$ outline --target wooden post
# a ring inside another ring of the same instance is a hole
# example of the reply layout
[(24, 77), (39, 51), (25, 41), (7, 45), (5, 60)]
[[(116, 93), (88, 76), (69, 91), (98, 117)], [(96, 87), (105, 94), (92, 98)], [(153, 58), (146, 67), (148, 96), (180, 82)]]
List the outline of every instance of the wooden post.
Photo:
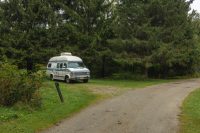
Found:
[(56, 89), (60, 99), (63, 104), (64, 100), (60, 89), (59, 84), (58, 82), (55, 82)]

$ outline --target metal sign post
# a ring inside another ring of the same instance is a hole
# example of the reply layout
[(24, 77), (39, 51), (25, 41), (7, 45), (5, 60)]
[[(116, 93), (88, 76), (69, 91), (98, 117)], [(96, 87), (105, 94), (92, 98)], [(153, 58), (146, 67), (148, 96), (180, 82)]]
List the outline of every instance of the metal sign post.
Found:
[(59, 84), (58, 82), (55, 82), (56, 89), (60, 99), (63, 104), (64, 100), (60, 89)]

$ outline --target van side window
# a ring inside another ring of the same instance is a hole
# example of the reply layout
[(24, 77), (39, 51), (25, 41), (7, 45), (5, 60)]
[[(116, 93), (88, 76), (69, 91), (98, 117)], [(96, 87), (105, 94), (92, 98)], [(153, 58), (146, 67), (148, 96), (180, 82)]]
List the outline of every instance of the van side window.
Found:
[(63, 68), (67, 68), (67, 64), (65, 62), (63, 65)]
[(63, 68), (63, 63), (61, 63), (60, 66), (60, 68)]
[(58, 69), (60, 64), (58, 63), (57, 63), (57, 67)]
[(48, 66), (48, 68), (51, 68), (51, 65), (53, 64), (49, 63)]

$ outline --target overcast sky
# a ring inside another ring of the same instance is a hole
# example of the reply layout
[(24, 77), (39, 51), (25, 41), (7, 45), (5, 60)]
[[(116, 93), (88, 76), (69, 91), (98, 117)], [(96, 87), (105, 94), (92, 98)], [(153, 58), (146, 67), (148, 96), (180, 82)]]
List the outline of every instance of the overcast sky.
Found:
[(191, 6), (192, 9), (197, 10), (200, 14), (200, 0), (194, 0), (193, 4)]
[[(194, 1), (191, 6), (191, 9), (197, 10), (199, 14), (200, 12), (200, 0), (194, 0)], [(5, 0), (0, 0), (0, 1), (4, 1)], [(187, 1), (189, 0), (185, 0)]]

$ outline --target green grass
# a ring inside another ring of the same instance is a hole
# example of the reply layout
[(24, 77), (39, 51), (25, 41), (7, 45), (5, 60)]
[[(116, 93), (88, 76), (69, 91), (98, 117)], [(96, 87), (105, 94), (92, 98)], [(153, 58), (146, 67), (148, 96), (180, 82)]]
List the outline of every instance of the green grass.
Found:
[(116, 87), (121, 89), (126, 90), (125, 88), (140, 88), (151, 85), (169, 82), (169, 80), (153, 80), (143, 81), (121, 80), (92, 80), (87, 84), (80, 83), (70, 84), (66, 84), (60, 81), (60, 86), (65, 102), (63, 103), (60, 102), (55, 88), (54, 86), (54, 82), (50, 81), (45, 81), (43, 87), (40, 89), (42, 98), (42, 108), (38, 110), (32, 110), (27, 107), (23, 105), (18, 104), (10, 108), (0, 107), (0, 133), (16, 133), (20, 132), (30, 133), (47, 128), (58, 122), (63, 119), (69, 117), (75, 113), (78, 112), (85, 107), (93, 103), (99, 99), (103, 98), (103, 95), (92, 93), (91, 89), (92, 87), (107, 88), (104, 86), (109, 86)]
[[(60, 102), (56, 91), (54, 87), (54, 86), (53, 82), (46, 82), (42, 88), (41, 89), (43, 105), (41, 109), (34, 111), (27, 111), (27, 109), (21, 108), (11, 107), (13, 108), (0, 108), (0, 117), (5, 117), (1, 119), (5, 122), (0, 122), (0, 131), (1, 133), (28, 132), (26, 133), (37, 131), (35, 130), (41, 129), (45, 127), (48, 127), (62, 119), (69, 116), (73, 113), (78, 111), (82, 108), (88, 105), (97, 98), (97, 95), (95, 95), (87, 91), (87, 90), (88, 89), (83, 86), (74, 86), (72, 85), (70, 86), (63, 83), (61, 85), (63, 95), (65, 102), (63, 103)], [(7, 118), (11, 117), (12, 118), (14, 116), (18, 117), (17, 119), (13, 118), (13, 120), (8, 121), (3, 120)]]
[(179, 132), (184, 133), (200, 133), (200, 89), (197, 89), (197, 90), (191, 93), (186, 99), (183, 104), (182, 109), (182, 114), (180, 120), (181, 118), (181, 131)]
[(148, 80), (137, 81), (131, 80), (91, 80), (89, 84), (97, 85), (108, 86), (118, 87), (123, 89), (124, 88), (131, 88), (133, 89), (138, 88), (142, 88), (147, 86), (154, 85), (158, 84), (165, 83), (172, 81), (173, 81), (175, 80), (170, 80), (154, 79), (150, 79)]

